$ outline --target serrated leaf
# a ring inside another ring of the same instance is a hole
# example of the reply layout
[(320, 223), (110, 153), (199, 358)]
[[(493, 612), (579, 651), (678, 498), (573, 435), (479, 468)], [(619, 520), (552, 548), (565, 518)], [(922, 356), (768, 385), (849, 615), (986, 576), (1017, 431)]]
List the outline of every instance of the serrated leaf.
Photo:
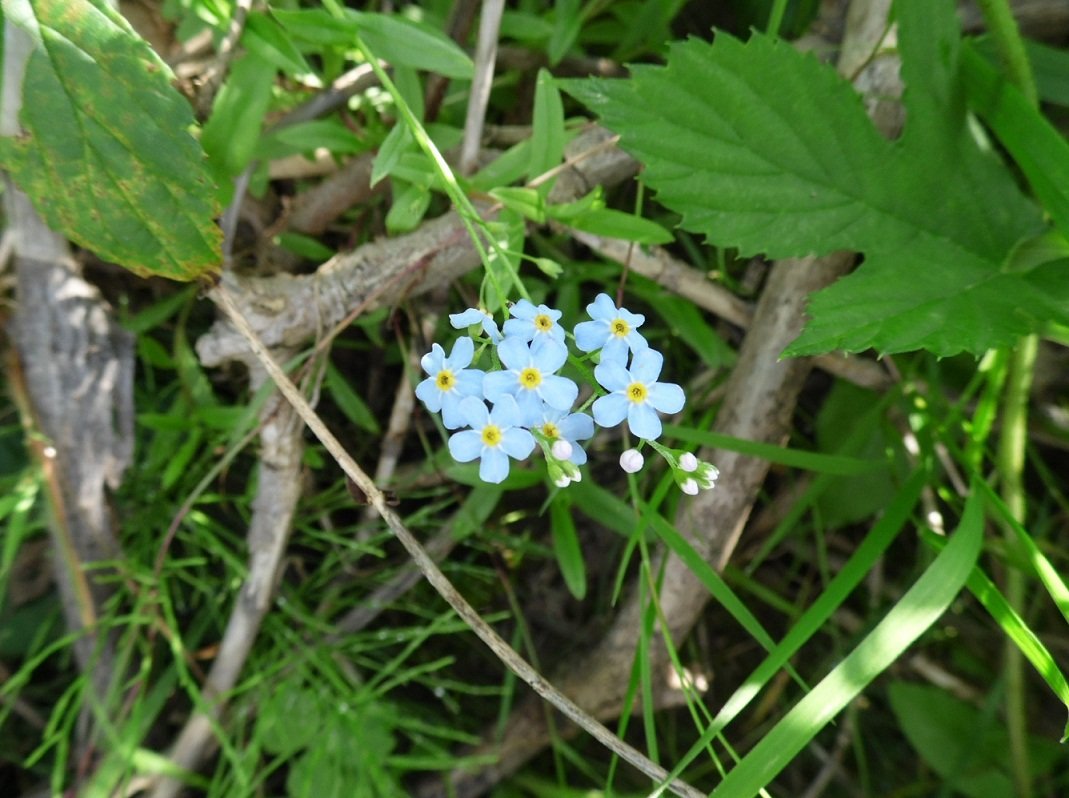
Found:
[(189, 133), (195, 122), (188, 104), (171, 85), (171, 71), (117, 13), (98, 0), (2, 0), (9, 51), (12, 36), (27, 36), (30, 50), (23, 79), (18, 135), (0, 137), (0, 159), (49, 225), (78, 244), (141, 275), (156, 275), (189, 281), (218, 268), (222, 235), (216, 225), (215, 187), (206, 170), (203, 153)]
[(993, 155), (978, 148), (964, 120), (964, 93), (958, 72), (958, 31), (951, 3), (902, 0), (897, 4), (908, 120), (906, 133), (895, 143), (882, 138), (865, 115), (859, 96), (831, 68), (783, 43), (755, 33), (746, 44), (719, 32), (713, 44), (692, 40), (672, 46), (665, 67), (639, 66), (628, 81), (574, 81), (561, 84), (600, 114), (606, 125), (621, 134), (621, 145), (645, 163), (644, 179), (663, 204), (682, 215), (682, 227), (703, 233), (715, 244), (780, 258), (847, 250), (863, 252), (866, 258), (855, 274), (816, 295), (809, 308), (812, 321), (786, 355), (814, 354), (838, 347), (853, 351), (874, 347), (887, 353), (923, 347), (943, 356), (963, 350), (979, 353), (1069, 314), (1069, 281), (1056, 279), (1061, 268), (1053, 263), (1018, 271), (1004, 266), (1017, 243), (1041, 229), (1039, 211), (1018, 191), (1010, 174)]

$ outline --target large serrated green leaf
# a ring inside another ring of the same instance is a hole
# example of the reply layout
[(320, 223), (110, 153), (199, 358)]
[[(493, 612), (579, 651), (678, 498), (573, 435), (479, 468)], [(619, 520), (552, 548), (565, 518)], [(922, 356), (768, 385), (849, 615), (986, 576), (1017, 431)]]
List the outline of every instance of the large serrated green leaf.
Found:
[(1062, 264), (1030, 264), (1028, 268), (1006, 267), (1016, 245), (1042, 228), (1039, 212), (1019, 191), (1005, 166), (977, 145), (966, 124), (964, 94), (958, 72), (959, 32), (950, 1), (900, 0), (896, 6), (906, 83), (907, 130), (899, 141), (884, 140), (868, 119), (858, 94), (829, 67), (785, 43), (756, 34), (744, 43), (719, 32), (712, 44), (695, 39), (672, 45), (665, 67), (635, 66), (632, 79), (574, 81), (561, 84), (600, 114), (606, 125), (621, 134), (621, 145), (645, 163), (644, 181), (656, 191), (659, 201), (682, 215), (682, 226), (706, 235), (713, 243), (780, 258), (847, 250), (864, 252), (865, 261), (855, 274), (818, 294), (809, 307), (812, 322), (786, 354), (813, 354), (838, 348), (856, 351), (872, 347), (888, 353), (924, 347), (943, 356), (963, 350), (979, 353), (1041, 327), (1049, 319), (1069, 320), (1069, 280), (1060, 279)]
[(205, 169), (203, 153), (189, 131), (195, 122), (188, 104), (171, 85), (171, 71), (117, 14), (99, 0), (2, 0), (4, 23), (17, 36), (28, 37), (31, 49), (24, 74), (18, 136), (0, 138), (0, 161), (30, 198), (48, 224), (80, 245), (139, 274), (189, 281), (218, 268), (221, 234), (215, 223), (214, 186)]

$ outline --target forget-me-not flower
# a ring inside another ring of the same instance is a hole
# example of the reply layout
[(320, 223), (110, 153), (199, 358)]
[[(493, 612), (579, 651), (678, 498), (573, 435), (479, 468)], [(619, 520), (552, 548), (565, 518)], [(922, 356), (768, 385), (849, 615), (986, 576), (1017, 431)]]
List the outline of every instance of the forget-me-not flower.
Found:
[(543, 304), (537, 306), (525, 299), (521, 299), (510, 307), (510, 313), (513, 317), (504, 323), (503, 331), (506, 337), (517, 337), (529, 342), (543, 336), (550, 336), (563, 344), (565, 337), (564, 330), (557, 322), (562, 315), (561, 311), (552, 309)]
[(470, 337), (461, 337), (455, 342), (450, 356), (446, 358), (444, 349), (437, 343), (432, 344), (432, 351), (423, 356), (420, 363), (429, 376), (417, 385), (415, 392), (431, 412), (442, 412), (443, 423), (447, 429), (455, 429), (465, 425), (457, 407), (465, 396), (481, 396), (484, 372), (468, 368), (474, 355), (474, 343)]
[(478, 308), (470, 308), (461, 313), (449, 315), (450, 322), (453, 327), (459, 329), (480, 325), (492, 343), (499, 344), (503, 337), (492, 315), (486, 311)]
[(578, 395), (578, 387), (574, 381), (555, 374), (567, 360), (567, 349), (565, 345), (548, 336), (541, 336), (529, 345), (521, 338), (507, 337), (498, 345), (497, 353), (505, 369), (487, 374), (482, 385), (486, 399), (495, 403), (508, 394), (515, 398), (523, 414), (526, 426), (537, 423), (541, 418), (543, 402), (558, 410), (569, 411)]
[(646, 340), (636, 330), (645, 320), (643, 315), (632, 313), (622, 308), (617, 308), (611, 298), (604, 292), (596, 297), (594, 302), (586, 307), (593, 321), (583, 322), (576, 325), (574, 329), (575, 340), (579, 349), (585, 352), (602, 351), (602, 361), (612, 360), (625, 365), (627, 352), (637, 353), (648, 346)]
[(455, 433), (449, 438), (448, 446), (451, 454), (458, 462), (468, 462), (480, 458), (479, 477), (485, 482), (500, 483), (509, 475), (509, 457), (520, 460), (529, 456), (537, 445), (532, 434), (522, 427), (524, 417), (514, 398), (506, 395), (489, 411), (481, 399), (474, 397), (466, 397), (460, 402), (459, 412), (469, 429)]
[[(584, 413), (569, 413), (544, 405), (542, 411), (541, 419), (530, 426), (543, 434), (551, 443), (566, 442), (571, 451), (563, 457), (576, 465), (582, 465), (588, 460), (584, 448), (578, 444), (578, 440), (587, 440), (594, 435), (594, 423), (592, 418)], [(553, 454), (557, 456), (556, 449)]]
[(675, 413), (682, 409), (685, 399), (683, 389), (677, 384), (657, 382), (663, 363), (662, 354), (646, 347), (633, 355), (630, 370), (614, 360), (602, 361), (595, 369), (595, 378), (610, 393), (597, 399), (592, 406), (594, 421), (604, 427), (612, 427), (626, 418), (631, 432), (641, 439), (654, 440), (662, 433), (662, 424), (656, 412)]

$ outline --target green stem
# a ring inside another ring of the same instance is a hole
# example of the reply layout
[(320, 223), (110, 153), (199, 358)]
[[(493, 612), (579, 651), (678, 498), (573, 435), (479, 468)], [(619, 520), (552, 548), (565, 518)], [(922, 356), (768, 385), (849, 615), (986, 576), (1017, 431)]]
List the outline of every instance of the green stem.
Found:
[[(998, 466), (1002, 496), (1015, 518), (1023, 523), (1026, 515), (1026, 495), (1022, 478), (1027, 437), (1028, 400), (1039, 340), (1035, 335), (1022, 338), (1010, 358), (1009, 371), (1003, 403), (1003, 421), (998, 448)], [(1031, 767), (1028, 744), (1026, 688), (1023, 656), (1013, 642), (1007, 639), (1004, 648), (1004, 669), (1006, 673), (1006, 711), (1012, 773), (1017, 794), (1022, 797), (1032, 795)], [(989, 31), (1010, 80), (1034, 106), (1038, 106), (1038, 97), (1034, 79), (1023, 41), (1007, 0), (977, 0)], [(1017, 612), (1022, 612), (1025, 599), (1025, 574), (1012, 566), (1008, 570), (1005, 588), (1008, 601)], [(1007, 546), (1017, 546), (1013, 530), (1006, 530)]]
[[(1009, 373), (1003, 403), (1003, 421), (998, 450), (998, 467), (1002, 497), (1016, 520), (1023, 522), (1026, 515), (1026, 495), (1022, 477), (1027, 439), (1028, 400), (1038, 343), (1037, 336), (1026, 336), (1018, 344), (1011, 357)], [(1006, 677), (1006, 711), (1012, 773), (1017, 794), (1022, 797), (1031, 795), (1031, 767), (1028, 744), (1026, 687), (1023, 656), (1015, 644), (1007, 638), (1004, 649), (1004, 669)], [(1026, 595), (1025, 573), (1013, 566), (1007, 569), (1005, 592), (1009, 604), (1019, 613), (1023, 612)], [(1006, 530), (1006, 544), (1012, 550), (1018, 545), (1013, 530)]]
[(1027, 97), (1032, 105), (1038, 105), (1038, 96), (1034, 78), (1023, 40), (1007, 0), (977, 0), (983, 14), (987, 27), (1011, 82)]
[[(359, 36), (356, 42), (357, 49), (368, 63), (386, 91), (391, 95), (403, 121), (413, 135), (421, 149), (431, 162), (441, 179), (445, 191), (451, 200), (468, 232), (484, 266), (485, 271), (494, 284), (500, 298), (506, 298), (508, 294), (497, 282), (496, 276), (489, 263), (490, 259), (483, 242), (487, 241), (494, 254), (508, 266), (513, 283), (522, 298), (531, 299), (505, 251), (459, 184), (452, 170), (381, 64)], [(500, 309), (508, 316), (508, 308), (504, 306)]]

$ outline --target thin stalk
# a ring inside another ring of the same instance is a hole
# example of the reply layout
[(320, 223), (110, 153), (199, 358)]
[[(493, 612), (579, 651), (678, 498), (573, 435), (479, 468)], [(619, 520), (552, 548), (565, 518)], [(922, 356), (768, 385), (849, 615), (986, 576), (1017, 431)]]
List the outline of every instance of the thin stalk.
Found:
[[(1023, 523), (1026, 515), (1026, 494), (1022, 479), (1027, 438), (1028, 401), (1039, 340), (1033, 335), (1021, 339), (1011, 355), (1002, 412), (1003, 418), (997, 457), (1002, 497), (1017, 520)], [(1017, 795), (1024, 797), (1032, 794), (1032, 774), (1028, 743), (1026, 691), (1023, 654), (1008, 637), (1004, 645), (1004, 668), (1006, 675), (1006, 715), (1012, 774)], [(1037, 107), (1038, 97), (1034, 79), (1021, 36), (1007, 0), (979, 0), (979, 5), (1002, 62), (1012, 83)], [(1025, 600), (1025, 574), (1012, 566), (1007, 573), (1005, 592), (1011, 607), (1021, 613)], [(1006, 530), (1007, 544), (1013, 550), (1017, 542), (1012, 530)]]

